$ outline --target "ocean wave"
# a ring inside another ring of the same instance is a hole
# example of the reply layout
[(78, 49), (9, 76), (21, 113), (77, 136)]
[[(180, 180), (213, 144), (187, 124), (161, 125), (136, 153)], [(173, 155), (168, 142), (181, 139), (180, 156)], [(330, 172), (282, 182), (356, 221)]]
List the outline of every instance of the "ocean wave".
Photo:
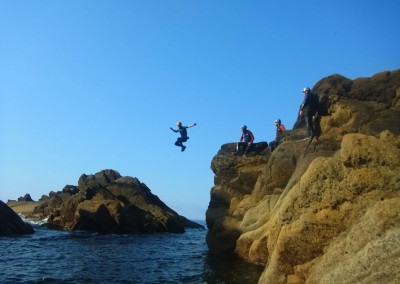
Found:
[(40, 226), (47, 225), (48, 223), (48, 217), (45, 218), (41, 220), (34, 220), (27, 218), (23, 215), (22, 214), (18, 214), (19, 216), (24, 222), (29, 224), (33, 226)]

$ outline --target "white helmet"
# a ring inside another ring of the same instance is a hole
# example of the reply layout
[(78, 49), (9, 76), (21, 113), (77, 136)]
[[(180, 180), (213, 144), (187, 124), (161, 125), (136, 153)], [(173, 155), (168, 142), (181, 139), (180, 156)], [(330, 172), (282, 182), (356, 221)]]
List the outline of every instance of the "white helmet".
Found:
[(307, 87), (303, 89), (303, 92), (310, 92), (310, 88), (308, 87)]

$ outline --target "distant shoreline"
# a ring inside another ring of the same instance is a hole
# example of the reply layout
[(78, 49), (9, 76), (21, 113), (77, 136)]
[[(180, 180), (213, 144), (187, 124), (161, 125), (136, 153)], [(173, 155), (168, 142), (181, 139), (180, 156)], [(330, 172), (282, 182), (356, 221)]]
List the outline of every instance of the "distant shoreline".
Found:
[(38, 202), (34, 201), (8, 201), (7, 204), (15, 213), (22, 215), (25, 217), (29, 217), (31, 216), (34, 209), (38, 204)]

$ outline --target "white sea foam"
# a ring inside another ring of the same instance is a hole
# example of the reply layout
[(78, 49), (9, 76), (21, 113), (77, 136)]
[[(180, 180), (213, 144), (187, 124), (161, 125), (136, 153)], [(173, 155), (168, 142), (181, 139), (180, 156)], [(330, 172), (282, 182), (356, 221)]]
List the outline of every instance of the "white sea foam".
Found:
[(23, 221), (31, 225), (36, 226), (40, 226), (48, 223), (48, 218), (46, 218), (42, 220), (35, 220), (29, 219), (24, 216), (20, 214), (19, 215)]

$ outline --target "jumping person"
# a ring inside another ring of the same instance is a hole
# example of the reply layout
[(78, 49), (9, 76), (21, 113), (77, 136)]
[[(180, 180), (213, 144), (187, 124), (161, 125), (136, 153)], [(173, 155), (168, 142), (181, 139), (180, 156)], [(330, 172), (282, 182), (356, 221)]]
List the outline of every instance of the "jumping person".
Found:
[(194, 123), (190, 125), (186, 126), (182, 126), (182, 123), (179, 121), (177, 122), (178, 130), (176, 130), (171, 127), (169, 128), (173, 131), (177, 133), (178, 132), (180, 133), (181, 137), (178, 137), (175, 143), (176, 146), (181, 147), (181, 152), (185, 151), (186, 147), (182, 143), (187, 141), (189, 138), (187, 135), (187, 128), (190, 128), (197, 125), (197, 123)]
[(271, 152), (277, 147), (279, 139), (281, 135), (285, 130), (285, 126), (282, 124), (280, 119), (278, 119), (274, 121), (276, 128), (276, 133), (275, 140), (269, 143), (269, 147)]
[(301, 105), (300, 109), (299, 116), (302, 116), (304, 113), (304, 117), (306, 124), (308, 133), (308, 137), (305, 139), (310, 139), (316, 136), (315, 126), (314, 123), (315, 117), (318, 113), (319, 100), (317, 94), (311, 93), (311, 91), (309, 87), (303, 89), (304, 97), (304, 99)]
[(254, 140), (254, 136), (250, 130), (248, 130), (246, 125), (242, 125), (244, 126), (241, 126), (241, 131), (242, 131), (240, 139), (238, 143), (237, 144), (237, 150), (235, 154), (236, 155), (242, 154), (241, 153), (243, 148), (245, 147), (243, 154), (244, 157), (248, 151), (252, 146)]

